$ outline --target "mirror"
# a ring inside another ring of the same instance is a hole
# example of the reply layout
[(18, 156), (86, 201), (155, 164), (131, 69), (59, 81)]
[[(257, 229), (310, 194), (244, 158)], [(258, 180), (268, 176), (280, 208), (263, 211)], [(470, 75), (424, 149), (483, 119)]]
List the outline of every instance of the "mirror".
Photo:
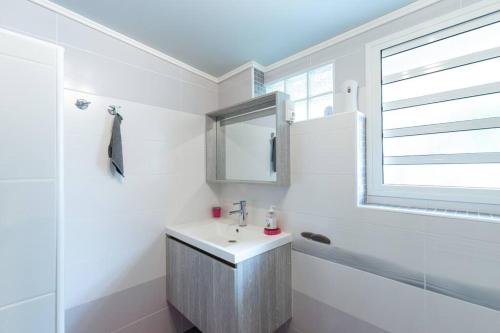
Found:
[(226, 120), (222, 120), (220, 126), (220, 136), (224, 141), (224, 150), (223, 159), (219, 163), (224, 163), (225, 175), (224, 179), (231, 180), (270, 181), (276, 181), (276, 118), (275, 109), (268, 112), (260, 112), (239, 116)]
[(207, 145), (206, 149), (207, 159), (207, 182), (214, 182), (261, 183), (283, 185), (289, 185), (289, 125), (285, 119), (285, 106), (286, 94), (277, 92), (255, 98), (240, 104), (207, 114)]

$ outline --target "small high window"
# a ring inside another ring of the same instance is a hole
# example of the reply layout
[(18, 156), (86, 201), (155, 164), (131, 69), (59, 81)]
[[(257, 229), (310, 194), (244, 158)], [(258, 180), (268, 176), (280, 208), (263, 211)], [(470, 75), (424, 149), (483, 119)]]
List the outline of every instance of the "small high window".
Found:
[(283, 80), (273, 82), (266, 85), (266, 92), (280, 91), (288, 94), (295, 105), (295, 121), (300, 121), (328, 116), (333, 114), (334, 88), (334, 81), (333, 64), (329, 64), (288, 78)]

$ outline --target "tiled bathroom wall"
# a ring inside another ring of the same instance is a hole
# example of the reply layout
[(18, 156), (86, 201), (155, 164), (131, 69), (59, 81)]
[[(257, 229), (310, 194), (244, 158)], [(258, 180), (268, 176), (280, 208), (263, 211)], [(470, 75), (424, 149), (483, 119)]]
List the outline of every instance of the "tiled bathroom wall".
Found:
[[(67, 197), (66, 238), (66, 296), (68, 333), (81, 332), (159, 333), (182, 331), (190, 325), (164, 301), (162, 228), (165, 224), (183, 222), (206, 216), (209, 207), (220, 199), (227, 209), (234, 199), (247, 199), (250, 204), (250, 219), (263, 225), (265, 211), (271, 203), (278, 206), (282, 225), (296, 236), (293, 257), (294, 317), (289, 330), (296, 332), (497, 332), (500, 325), (498, 298), (500, 235), (497, 224), (449, 217), (428, 216), (357, 206), (357, 126), (355, 114), (340, 114), (330, 118), (294, 124), (292, 128), (292, 185), (288, 188), (257, 185), (232, 185), (213, 190), (204, 183), (204, 164), (203, 113), (250, 98), (253, 88), (250, 69), (216, 84), (25, 0), (2, 0), (0, 26), (60, 44), (65, 48), (65, 96)], [(266, 73), (265, 79), (269, 81), (324, 63), (335, 61), (336, 112), (344, 111), (340, 85), (345, 79), (354, 79), (360, 82), (360, 109), (364, 112), (364, 44), (369, 41), (458, 8), (474, 1), (443, 0), (425, 9)], [(109, 104), (122, 105), (126, 179), (123, 183), (111, 176), (107, 167), (106, 153), (111, 117), (105, 110)], [(323, 254), (322, 245), (300, 242), (300, 231), (320, 232), (331, 238), (334, 249), (351, 257), (346, 263)], [(479, 289), (493, 296), (487, 305), (469, 298)], [(77, 97), (93, 101), (86, 111), (77, 110), (73, 104)], [(443, 285), (452, 287), (453, 298), (434, 289)], [(409, 272), (402, 281), (394, 278), (400, 271)], [(362, 258), (378, 270), (357, 264)], [(47, 196), (36, 203), (46, 206)], [(396, 271), (383, 271), (387, 266)]]
[(53, 332), (56, 326), (57, 268), (57, 245), (60, 172), (59, 157), (60, 141), (58, 137), (59, 117), (57, 106), (59, 52), (58, 47), (0, 30), (0, 90), (2, 94), (0, 101), (0, 241), (0, 333), (21, 332)]
[[(65, 131), (66, 196), (65, 291), (67, 332), (111, 332), (132, 333), (137, 332), (160, 333), (181, 331), (190, 325), (175, 310), (168, 308), (164, 298), (165, 253), (162, 234), (164, 226), (207, 216), (211, 205), (218, 202), (212, 191), (205, 183), (204, 154), (204, 113), (217, 108), (218, 88), (216, 84), (206, 79), (25, 0), (3, 0), (0, 15), (0, 27), (59, 44), (65, 48), (65, 96), (64, 109)], [(123, 116), (122, 131), (126, 176), (123, 182), (111, 176), (107, 156), (112, 116), (105, 111), (110, 104), (122, 106), (119, 111)], [(78, 110), (74, 105), (77, 98), (84, 98), (92, 102), (87, 110)]]
[[(332, 327), (339, 327), (339, 332), (359, 331), (364, 332), (495, 332), (500, 324), (500, 290), (497, 283), (499, 275), (498, 256), (500, 252), (498, 223), (420, 215), (358, 206), (357, 144), (358, 118), (354, 112), (338, 114), (328, 118), (293, 124), (291, 131), (291, 163), (292, 173), (291, 186), (287, 188), (253, 185), (224, 185), (219, 194), (226, 211), (235, 200), (248, 199), (250, 222), (264, 225), (266, 210), (271, 203), (278, 206), (280, 225), (294, 234), (293, 259), (294, 317), (290, 326), (300, 332), (331, 332)], [(314, 243), (299, 236), (304, 231), (323, 234), (331, 239), (332, 245)]]
[[(125, 326), (131, 322), (156, 312), (167, 313), (164, 297), (165, 249), (163, 233), (165, 225), (205, 218), (211, 204), (217, 200), (205, 183), (204, 162), (204, 117), (195, 114), (68, 90), (65, 97), (66, 193), (67, 220), (66, 225), (66, 288), (67, 324), (68, 332), (105, 332)], [(106, 152), (110, 137), (110, 130), (113, 119), (106, 111), (109, 104), (121, 105), (124, 163), (126, 176), (123, 181), (112, 176)], [(84, 98), (93, 102), (86, 111), (77, 110), (73, 105), (76, 98)], [(123, 307), (115, 298), (121, 299), (128, 309), (128, 315), (121, 313)], [(101, 316), (95, 309), (105, 308)]]
[[(358, 138), (355, 113), (344, 113), (344, 97), (339, 88), (345, 80), (356, 79), (361, 85), (359, 100), (361, 113), (365, 111), (365, 67), (364, 46), (367, 42), (473, 3), (445, 0), (417, 12), (265, 73), (265, 80), (269, 82), (326, 63), (335, 62), (335, 110), (338, 114), (333, 117), (292, 124), (291, 133), (291, 161), (292, 177), (291, 186), (287, 188), (251, 185), (224, 185), (218, 194), (227, 211), (234, 200), (248, 199), (251, 221), (263, 225), (266, 211), (271, 203), (278, 206), (281, 226), (294, 234), (293, 270), (294, 312), (290, 330), (297, 332), (436, 332), (496, 332), (500, 326), (500, 289), (497, 282), (500, 276), (498, 261), (500, 250), (500, 235), (498, 223), (446, 216), (434, 216), (374, 207), (358, 207), (358, 184), (364, 180), (358, 173), (360, 160), (355, 142)], [(313, 243), (300, 237), (302, 230), (326, 235), (333, 241), (331, 246)]]
[(254, 83), (252, 77), (253, 68), (249, 68), (226, 79), (218, 84), (218, 104), (219, 108), (223, 108), (237, 103), (251, 98), (253, 97)]

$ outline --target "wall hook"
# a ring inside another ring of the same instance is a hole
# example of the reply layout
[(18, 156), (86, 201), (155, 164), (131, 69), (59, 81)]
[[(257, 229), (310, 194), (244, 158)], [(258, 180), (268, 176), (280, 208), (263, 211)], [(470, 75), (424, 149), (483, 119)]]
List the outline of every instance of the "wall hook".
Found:
[(84, 99), (77, 99), (75, 103), (75, 105), (78, 109), (83, 110), (87, 109), (91, 102)]
[(117, 114), (117, 110), (121, 108), (121, 106), (111, 105), (109, 106), (108, 107), (108, 113), (113, 116)]

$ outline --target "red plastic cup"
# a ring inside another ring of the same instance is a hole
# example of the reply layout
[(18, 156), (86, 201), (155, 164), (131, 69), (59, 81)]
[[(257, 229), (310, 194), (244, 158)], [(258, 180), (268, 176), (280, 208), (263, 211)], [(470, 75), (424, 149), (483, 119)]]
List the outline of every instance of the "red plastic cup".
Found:
[(212, 207), (212, 216), (215, 218), (220, 218), (221, 216), (221, 207)]

